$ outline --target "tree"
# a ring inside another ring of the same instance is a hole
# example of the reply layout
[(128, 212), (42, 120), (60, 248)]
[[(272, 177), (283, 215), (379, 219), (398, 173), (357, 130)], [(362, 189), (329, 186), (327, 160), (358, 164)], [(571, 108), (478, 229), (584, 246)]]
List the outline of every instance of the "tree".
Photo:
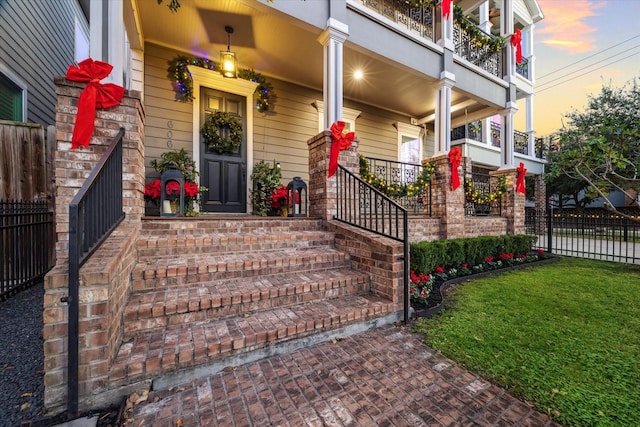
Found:
[[(582, 112), (575, 110), (565, 116), (569, 123), (557, 132), (557, 144), (553, 144), (548, 156), (547, 181), (565, 189), (582, 187), (589, 197), (602, 197), (609, 209), (616, 211), (608, 197), (609, 193), (617, 190), (634, 200), (633, 194), (629, 190), (640, 190), (640, 89), (635, 80), (621, 88), (603, 86), (598, 96), (589, 96), (586, 109)], [(640, 206), (636, 198), (635, 205)], [(565, 180), (561, 185), (557, 182)]]

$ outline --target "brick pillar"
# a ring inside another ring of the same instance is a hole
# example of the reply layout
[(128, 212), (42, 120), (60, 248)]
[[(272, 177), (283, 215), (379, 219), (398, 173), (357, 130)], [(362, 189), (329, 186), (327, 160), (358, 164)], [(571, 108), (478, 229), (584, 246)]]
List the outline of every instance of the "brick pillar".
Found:
[[(464, 174), (462, 166), (458, 169), (461, 185), (454, 191), (451, 190), (451, 164), (450, 166), (448, 155), (442, 155), (431, 158), (429, 161), (434, 163), (435, 171), (432, 185), (433, 197), (432, 202), (433, 218), (441, 218), (442, 230), (442, 239), (448, 239), (459, 238), (464, 237), (464, 188), (463, 184)], [(463, 158), (461, 164), (462, 165), (466, 164), (465, 158)]]
[[(333, 219), (336, 209), (337, 186), (335, 174), (332, 178), (327, 178), (332, 138), (330, 131), (324, 131), (307, 141), (309, 149), (309, 215), (312, 217), (318, 217), (328, 220)], [(351, 172), (359, 176), (359, 161), (357, 148), (360, 141), (356, 138), (349, 149), (340, 152), (339, 157), (339, 164)]]
[(492, 179), (496, 181), (502, 176), (506, 177), (507, 192), (502, 198), (502, 217), (507, 219), (507, 234), (524, 234), (525, 230), (525, 195), (515, 191), (517, 169), (504, 169), (490, 172)]
[(546, 232), (546, 221), (544, 221), (545, 214), (547, 206), (546, 205), (547, 201), (546, 186), (544, 174), (534, 175), (534, 187), (535, 219), (536, 217), (535, 230), (536, 234), (542, 234)]
[[(66, 403), (67, 334), (68, 312), (67, 304), (60, 301), (62, 297), (68, 295), (68, 275), (69, 205), (121, 127), (125, 128), (123, 143), (123, 207), (126, 217), (121, 227), (138, 223), (144, 212), (144, 114), (141, 104), (141, 94), (136, 91), (126, 91), (120, 106), (104, 110), (96, 110), (94, 134), (88, 148), (71, 149), (71, 138), (77, 112), (78, 98), (86, 85), (56, 77), (55, 81), (58, 98), (56, 109), (56, 147), (54, 157), (55, 179), (56, 265), (47, 275), (44, 282), (45, 292), (43, 308), (44, 323), (43, 336), (44, 340), (45, 406), (50, 414), (64, 410)], [(114, 324), (121, 320), (114, 315), (114, 300), (122, 301), (122, 288), (127, 286), (126, 273), (122, 274), (121, 287), (114, 292), (113, 288), (92, 285), (103, 278), (98, 272), (92, 272), (97, 281), (87, 280), (92, 275), (81, 272), (80, 295), (80, 364), (80, 381), (86, 382), (88, 378), (105, 377), (111, 355), (107, 348), (107, 336), (114, 337)], [(132, 232), (126, 239), (134, 239), (138, 235)]]

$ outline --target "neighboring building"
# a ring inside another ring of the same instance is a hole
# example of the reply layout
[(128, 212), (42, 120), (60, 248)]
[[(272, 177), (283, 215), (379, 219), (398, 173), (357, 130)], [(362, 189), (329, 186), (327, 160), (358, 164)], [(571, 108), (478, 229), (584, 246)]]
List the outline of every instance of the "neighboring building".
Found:
[(86, 58), (89, 53), (89, 28), (87, 18), (78, 0), (39, 1), (32, 0), (5, 0), (0, 3), (0, 120), (35, 123), (45, 126), (55, 124), (55, 108), (57, 100), (53, 78), (57, 75), (64, 75), (69, 65)]

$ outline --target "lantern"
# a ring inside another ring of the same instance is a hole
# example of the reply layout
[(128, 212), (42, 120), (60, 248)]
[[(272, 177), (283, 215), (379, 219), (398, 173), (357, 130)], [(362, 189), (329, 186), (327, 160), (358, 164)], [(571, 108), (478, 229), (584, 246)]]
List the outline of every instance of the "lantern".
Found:
[(308, 209), (307, 196), (307, 184), (299, 177), (294, 177), (292, 181), (287, 185), (288, 190), (289, 212), (288, 216), (293, 217), (306, 217)]
[(161, 174), (160, 215), (162, 216), (182, 216), (184, 213), (184, 199), (185, 195), (184, 186), (185, 180), (183, 174), (178, 170), (176, 166), (169, 166), (169, 168)]

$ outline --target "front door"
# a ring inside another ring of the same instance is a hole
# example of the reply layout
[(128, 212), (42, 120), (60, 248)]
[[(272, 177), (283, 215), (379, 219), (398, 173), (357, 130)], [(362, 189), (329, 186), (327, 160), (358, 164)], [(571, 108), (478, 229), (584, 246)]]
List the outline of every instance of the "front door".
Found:
[(239, 119), (242, 123), (243, 137), (239, 148), (235, 152), (221, 154), (209, 148), (200, 134), (200, 183), (209, 189), (202, 194), (202, 210), (206, 212), (229, 213), (246, 213), (246, 207), (246, 126), (245, 111), (246, 99), (238, 95), (206, 88), (201, 88), (201, 95), (200, 124), (204, 123), (205, 115), (217, 111), (223, 111)]

